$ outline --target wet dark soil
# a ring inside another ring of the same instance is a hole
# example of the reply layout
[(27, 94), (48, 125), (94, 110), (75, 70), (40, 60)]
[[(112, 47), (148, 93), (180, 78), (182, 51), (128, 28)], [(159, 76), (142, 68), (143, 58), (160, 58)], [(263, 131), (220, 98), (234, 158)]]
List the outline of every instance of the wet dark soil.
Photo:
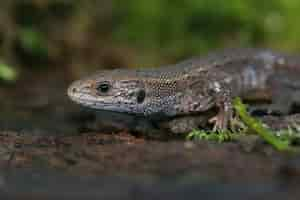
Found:
[(49, 72), (35, 72), (26, 76), (15, 85), (4, 85), (0, 89), (0, 100), (1, 104), (0, 123), (0, 199), (200, 199), (300, 199), (300, 159), (299, 155), (277, 152), (257, 137), (252, 135), (246, 136), (235, 141), (225, 143), (205, 142), (192, 142), (177, 138), (165, 140), (150, 139), (127, 128), (127, 124), (138, 124), (143, 127), (143, 122), (138, 122), (137, 118), (109, 113), (97, 113), (93, 111), (84, 109), (68, 100), (66, 93), (66, 89), (71, 80), (65, 71), (53, 70)]

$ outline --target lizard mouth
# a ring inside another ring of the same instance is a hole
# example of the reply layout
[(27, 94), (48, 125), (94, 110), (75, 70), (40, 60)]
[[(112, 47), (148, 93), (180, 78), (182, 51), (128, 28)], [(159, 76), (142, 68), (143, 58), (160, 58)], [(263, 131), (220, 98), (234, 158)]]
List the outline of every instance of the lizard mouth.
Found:
[(69, 94), (68, 92), (68, 96), (69, 96), (71, 100), (80, 105), (96, 109), (101, 110), (111, 110), (111, 109), (115, 110), (116, 109), (115, 107), (117, 106), (114, 106), (110, 103), (108, 103), (104, 101), (99, 100), (94, 97), (88, 93), (84, 92), (75, 92), (77, 93), (73, 93)]

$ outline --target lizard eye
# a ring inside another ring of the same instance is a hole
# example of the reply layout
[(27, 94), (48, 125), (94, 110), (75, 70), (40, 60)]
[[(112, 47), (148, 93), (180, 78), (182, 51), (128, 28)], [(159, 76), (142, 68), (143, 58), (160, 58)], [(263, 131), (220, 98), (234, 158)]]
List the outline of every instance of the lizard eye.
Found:
[(146, 94), (144, 90), (139, 90), (137, 94), (137, 103), (141, 104), (141, 102), (142, 104), (145, 98)]
[(104, 83), (100, 83), (97, 87), (97, 89), (96, 87), (97, 91), (101, 92), (102, 93), (107, 93), (109, 90), (111, 86), (110, 85), (108, 82), (102, 82)]

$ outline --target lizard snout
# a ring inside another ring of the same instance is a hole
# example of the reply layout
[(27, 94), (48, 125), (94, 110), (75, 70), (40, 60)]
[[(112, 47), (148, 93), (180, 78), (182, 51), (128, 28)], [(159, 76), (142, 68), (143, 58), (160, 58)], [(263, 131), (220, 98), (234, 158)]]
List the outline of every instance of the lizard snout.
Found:
[(72, 99), (74, 100), (75, 99), (83, 94), (92, 94), (91, 88), (92, 90), (93, 86), (93, 82), (89, 81), (74, 81), (69, 87), (67, 91), (68, 96)]
[(71, 99), (77, 91), (78, 90), (74, 85), (74, 83), (73, 83), (68, 87), (67, 92), (67, 94)]
[(76, 96), (76, 94), (78, 94), (80, 92), (81, 84), (79, 81), (76, 81), (74, 82), (68, 87), (67, 92), (68, 96), (72, 99), (72, 97)]

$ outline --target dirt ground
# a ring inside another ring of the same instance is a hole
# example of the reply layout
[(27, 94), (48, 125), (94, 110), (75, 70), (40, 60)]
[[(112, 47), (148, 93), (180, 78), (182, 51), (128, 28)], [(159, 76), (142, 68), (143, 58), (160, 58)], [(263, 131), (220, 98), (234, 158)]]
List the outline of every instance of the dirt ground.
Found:
[(126, 130), (126, 123), (133, 123), (126, 118), (117, 118), (117, 122), (107, 122), (104, 114), (98, 116), (95, 112), (84, 109), (72, 103), (66, 96), (66, 88), (71, 81), (65, 73), (59, 70), (53, 70), (48, 73), (35, 72), (27, 75), (15, 85), (8, 85), (0, 89), (1, 112), (0, 117), (0, 194), (1, 199), (69, 199), (180, 199), (184, 198), (191, 199), (207, 198), (216, 199), (299, 199), (300, 169), (300, 156), (286, 153), (279, 153), (255, 136), (246, 136), (236, 141), (219, 144), (212, 142), (192, 142), (181, 139), (157, 140), (150, 140), (143, 136)]

